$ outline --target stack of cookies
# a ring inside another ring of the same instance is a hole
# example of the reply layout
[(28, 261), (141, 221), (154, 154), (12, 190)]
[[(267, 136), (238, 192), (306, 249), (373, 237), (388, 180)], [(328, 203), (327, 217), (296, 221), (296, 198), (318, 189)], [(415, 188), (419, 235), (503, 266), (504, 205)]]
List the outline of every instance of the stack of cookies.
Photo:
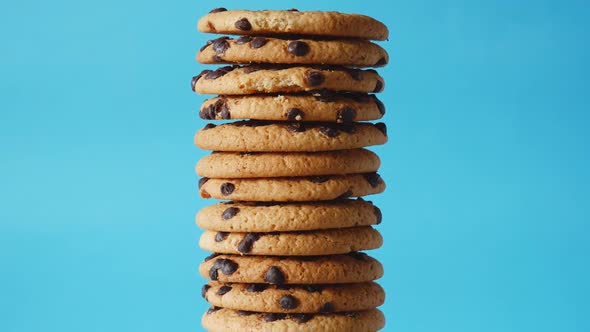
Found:
[(200, 197), (226, 201), (202, 209), (197, 216), (197, 224), (205, 230), (199, 246), (214, 253), (200, 265), (200, 273), (211, 281), (202, 288), (202, 295), (212, 306), (201, 321), (208, 331), (377, 331), (384, 326), (384, 315), (376, 308), (384, 302), (384, 290), (373, 281), (383, 276), (383, 268), (380, 262), (359, 251), (380, 248), (383, 238), (372, 226), (381, 223), (381, 210), (360, 197), (383, 192), (385, 184), (376, 172), (380, 165), (379, 157), (364, 147), (383, 144), (387, 141), (385, 124), (365, 122), (380, 119), (385, 113), (384, 105), (372, 94), (383, 91), (384, 81), (374, 70), (357, 68), (378, 67), (388, 63), (386, 50), (368, 40), (386, 40), (389, 30), (381, 23), (366, 16), (326, 12), (272, 11), (229, 11), (219, 7), (201, 19), (198, 26), (201, 32), (242, 35), (238, 38), (223, 37), (208, 41), (196, 57), (200, 63), (226, 65), (213, 70), (205, 70), (191, 81), (196, 93), (217, 95), (203, 103), (199, 115), (205, 120), (239, 120), (218, 125), (208, 124), (195, 135), (195, 145), (214, 152), (197, 162)]

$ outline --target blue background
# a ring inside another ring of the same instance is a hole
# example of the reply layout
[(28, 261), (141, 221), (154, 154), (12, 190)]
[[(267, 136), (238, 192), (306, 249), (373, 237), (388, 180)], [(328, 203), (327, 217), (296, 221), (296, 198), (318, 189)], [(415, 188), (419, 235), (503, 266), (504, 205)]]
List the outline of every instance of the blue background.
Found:
[[(583, 1), (339, 1), (283, 1), (281, 8), (333, 10), (364, 13), (386, 22), (393, 33), (387, 46), (393, 60), (382, 72), (388, 83), (384, 94), (391, 137), (389, 145), (376, 149), (383, 158), (382, 174), (389, 184), (388, 193), (372, 198), (384, 211), (385, 246), (374, 253), (386, 266), (386, 277), (381, 280), (390, 297), (382, 308), (388, 317), (387, 331), (590, 331), (590, 270), (588, 265), (590, 204), (589, 147), (589, 5)], [(209, 202), (198, 198), (193, 165), (203, 154), (192, 145), (192, 134), (205, 123), (196, 116), (201, 99), (188, 88), (191, 76), (204, 68), (193, 61), (196, 50), (210, 37), (196, 32), (196, 20), (213, 7), (269, 9), (263, 1), (101, 1), (95, 2), (22, 0), (3, 3), (0, 12), (0, 331), (196, 331), (206, 304), (199, 296), (203, 280), (197, 274), (197, 266), (206, 253), (198, 249), (194, 212)]]

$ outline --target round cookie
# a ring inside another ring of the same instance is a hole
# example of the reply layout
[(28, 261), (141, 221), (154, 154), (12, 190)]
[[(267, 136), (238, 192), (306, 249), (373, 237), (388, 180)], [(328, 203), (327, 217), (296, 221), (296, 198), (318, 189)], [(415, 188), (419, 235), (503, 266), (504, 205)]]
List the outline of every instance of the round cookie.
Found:
[(345, 331), (364, 332), (374, 332), (382, 329), (385, 324), (385, 318), (382, 312), (376, 309), (366, 310), (368, 311), (325, 314), (299, 314), (259, 313), (240, 311), (215, 307), (210, 309), (203, 317), (201, 322), (204, 328), (210, 332), (315, 332), (319, 331), (324, 332), (341, 332)]
[(244, 67), (234, 66), (220, 67), (213, 71), (205, 70), (198, 75), (193, 77), (191, 84), (194, 91), (201, 94), (240, 95), (262, 93), (282, 93), (305, 92), (320, 90), (327, 90), (339, 92), (374, 93), (383, 91), (384, 85), (383, 78), (373, 70), (362, 70), (343, 67), (317, 66), (298, 66), (266, 65), (249, 65)]
[(266, 202), (316, 201), (342, 199), (343, 198), (364, 196), (383, 192), (385, 188), (385, 183), (377, 173), (336, 176), (326, 176), (279, 178), (234, 179), (222, 178), (216, 179), (202, 178), (199, 182), (199, 193), (202, 198), (210, 198), (243, 201)]
[(385, 294), (383, 288), (374, 282), (336, 285), (286, 285), (280, 286), (264, 284), (227, 284), (216, 282), (210, 282), (202, 287), (202, 295), (211, 305), (236, 310), (241, 310), (259, 312), (284, 313), (325, 313), (359, 311), (372, 309), (384, 304)]
[(366, 40), (322, 40), (300, 39), (295, 40), (266, 37), (260, 37), (243, 36), (238, 39), (232, 39), (228, 37), (222, 37), (209, 41), (201, 49), (197, 55), (197, 61), (204, 64), (239, 64), (262, 63), (285, 64), (307, 64), (338, 65), (358, 67), (381, 67), (387, 64), (389, 60), (388, 53), (381, 47)]
[(369, 226), (360, 227), (300, 232), (246, 233), (235, 233), (206, 231), (201, 235), (199, 244), (202, 249), (213, 252), (228, 254), (259, 255), (292, 256), (308, 256), (342, 254), (363, 250), (368, 250), (380, 248), (384, 240), (378, 231)]
[(199, 176), (214, 178), (244, 178), (277, 177), (288, 177), (322, 175), (335, 175), (352, 174), (376, 172), (380, 165), (380, 159), (375, 153), (364, 149), (321, 152), (302, 152), (282, 153), (278, 152), (256, 153), (226, 152), (216, 152), (202, 158), (196, 165), (196, 171)]
[(199, 31), (209, 33), (248, 35), (308, 35), (353, 38), (380, 40), (386, 40), (389, 34), (388, 29), (384, 24), (370, 17), (357, 14), (347, 14), (336, 12), (328, 12), (314, 11), (300, 12), (296, 10), (264, 10), (260, 11), (238, 10), (232, 10), (228, 11), (223, 8), (216, 8), (199, 20), (198, 25)]
[(310, 152), (354, 149), (387, 143), (387, 132), (385, 124), (381, 123), (374, 124), (368, 123), (339, 124), (327, 123), (279, 123), (256, 121), (240, 121), (238, 122), (224, 124), (217, 126), (210, 124), (197, 132), (194, 139), (196, 145), (201, 149), (217, 151), (244, 152)]
[(200, 265), (199, 270), (201, 276), (216, 281), (234, 283), (265, 283), (282, 285), (283, 284), (335, 284), (369, 282), (382, 277), (383, 273), (383, 267), (377, 260), (363, 253), (355, 252), (349, 254), (326, 256), (292, 257), (227, 255), (212, 254)]
[(288, 204), (278, 203), (273, 204), (265, 203), (225, 202), (205, 207), (196, 214), (196, 222), (201, 228), (221, 232), (264, 232), (287, 231), (302, 231), (367, 226), (380, 224), (382, 220), (382, 214), (379, 208), (367, 201), (361, 200), (342, 200), (338, 201), (305, 203), (292, 203)]
[(345, 94), (338, 95), (337, 94), (325, 94), (307, 95), (301, 94), (295, 95), (222, 96), (206, 100), (200, 108), (199, 115), (202, 119), (211, 120), (244, 119), (284, 121), (312, 121), (346, 123), (357, 121), (368, 121), (380, 119), (385, 113), (385, 105), (373, 95)]

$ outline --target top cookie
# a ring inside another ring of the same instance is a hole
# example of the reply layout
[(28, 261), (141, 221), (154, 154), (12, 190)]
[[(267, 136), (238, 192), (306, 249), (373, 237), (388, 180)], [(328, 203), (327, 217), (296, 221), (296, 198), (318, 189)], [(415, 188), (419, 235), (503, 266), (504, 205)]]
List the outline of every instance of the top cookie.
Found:
[(363, 40), (339, 40), (283, 39), (279, 38), (243, 36), (236, 40), (225, 36), (209, 41), (201, 49), (197, 56), (197, 61), (206, 64), (239, 64), (262, 63), (287, 64), (308, 64), (339, 65), (359, 67), (381, 67), (387, 64), (389, 59), (386, 51), (376, 44)]
[(233, 10), (228, 11), (224, 8), (216, 8), (199, 20), (198, 27), (200, 32), (245, 35), (304, 35), (368, 39), (373, 40), (387, 40), (389, 33), (387, 27), (382, 23), (368, 16), (356, 14), (347, 14), (336, 12), (322, 12), (318, 11), (300, 12), (296, 10), (265, 10), (261, 11)]

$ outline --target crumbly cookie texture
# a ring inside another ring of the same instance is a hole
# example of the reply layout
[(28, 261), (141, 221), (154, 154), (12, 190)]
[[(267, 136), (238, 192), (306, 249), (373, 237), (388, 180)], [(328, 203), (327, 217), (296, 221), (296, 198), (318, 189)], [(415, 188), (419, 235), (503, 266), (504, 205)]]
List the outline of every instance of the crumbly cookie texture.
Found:
[(265, 202), (319, 201), (340, 199), (351, 197), (359, 197), (383, 192), (385, 188), (385, 183), (377, 173), (360, 174), (335, 176), (294, 177), (290, 178), (264, 178), (244, 179), (222, 178), (202, 178), (199, 182), (199, 191), (202, 198), (209, 198), (244, 201)]
[(340, 175), (376, 172), (380, 165), (380, 159), (375, 153), (364, 149), (353, 149), (348, 150), (310, 153), (312, 152), (275, 153), (271, 152), (265, 153), (218, 152), (208, 155), (198, 161), (196, 168), (198, 176), (214, 178), (249, 178), (272, 177), (289, 177), (323, 175)]
[(334, 285), (284, 285), (280, 286), (264, 284), (231, 284), (215, 282), (210, 282), (202, 287), (202, 295), (211, 305), (236, 310), (277, 313), (325, 313), (359, 311), (372, 309), (384, 304), (385, 294), (383, 288), (374, 282)]
[(385, 318), (382, 312), (376, 309), (354, 312), (323, 314), (293, 314), (271, 313), (259, 313), (244, 311), (238, 311), (216, 307), (212, 307), (202, 318), (202, 324), (204, 328), (211, 332), (253, 332), (257, 331), (268, 332), (288, 331), (309, 332), (341, 332), (345, 331), (364, 332), (372, 332), (380, 330), (385, 324)]
[(199, 244), (202, 249), (213, 252), (228, 254), (258, 255), (293, 256), (308, 256), (342, 254), (363, 250), (378, 249), (383, 243), (382, 237), (378, 231), (369, 226), (360, 227), (300, 232), (246, 233), (233, 233), (210, 231), (205, 231), (200, 238)]
[(362, 70), (343, 67), (317, 66), (298, 66), (260, 65), (250, 65), (242, 67), (234, 66), (220, 67), (213, 71), (205, 70), (193, 78), (191, 83), (194, 91), (201, 94), (238, 95), (265, 93), (286, 93), (305, 92), (321, 90), (326, 90), (338, 92), (375, 93), (383, 91), (384, 87), (384, 79), (373, 70)]
[(374, 124), (368, 123), (337, 124), (323, 123), (279, 123), (255, 121), (241, 121), (217, 126), (210, 124), (197, 132), (194, 139), (197, 146), (202, 149), (217, 151), (242, 152), (311, 152), (353, 149), (383, 144), (387, 143), (387, 130), (385, 124), (381, 123)]
[(265, 283), (281, 285), (286, 284), (332, 284), (355, 283), (373, 281), (383, 276), (383, 267), (378, 261), (363, 253), (356, 252), (342, 255), (298, 257), (250, 256), (215, 254), (207, 258), (199, 267), (199, 271), (202, 276), (214, 281), (237, 283)]
[(221, 232), (265, 232), (288, 231), (303, 231), (376, 225), (382, 222), (382, 214), (379, 208), (367, 201), (361, 200), (340, 200), (331, 202), (289, 203), (259, 203), (231, 202), (221, 203), (205, 207), (199, 211), (196, 217), (196, 222), (201, 228)]
[(311, 121), (345, 123), (356, 121), (369, 121), (381, 119), (385, 113), (385, 105), (374, 95), (346, 94), (328, 94), (324, 93), (315, 94), (232, 96), (220, 96), (205, 101), (199, 111), (199, 117), (206, 120), (250, 119), (257, 120), (292, 121)]
[(197, 55), (197, 59), (200, 63), (209, 64), (241, 64), (260, 63), (341, 65), (357, 67), (380, 67), (386, 65), (389, 60), (387, 52), (379, 45), (363, 40), (335, 40), (285, 39), (266, 37), (260, 37), (243, 36), (238, 39), (233, 39), (229, 37), (222, 37), (209, 41), (201, 49)]
[(370, 17), (356, 14), (347, 14), (336, 12), (328, 12), (312, 11), (302, 12), (295, 10), (265, 10), (261, 11), (239, 10), (224, 10), (224, 8), (216, 8), (199, 20), (198, 25), (199, 31), (209, 33), (248, 35), (309, 35), (333, 37), (355, 38), (377, 40), (386, 40), (389, 35), (388, 28), (382, 23)]

